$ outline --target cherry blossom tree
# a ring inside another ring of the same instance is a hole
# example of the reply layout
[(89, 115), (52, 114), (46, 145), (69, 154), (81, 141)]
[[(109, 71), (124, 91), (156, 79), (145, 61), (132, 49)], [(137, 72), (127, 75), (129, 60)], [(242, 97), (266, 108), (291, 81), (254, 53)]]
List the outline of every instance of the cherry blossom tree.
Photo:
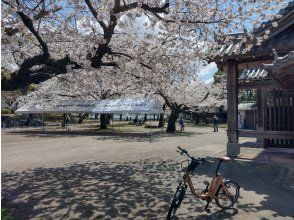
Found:
[[(258, 1), (246, 0), (242, 1), (236, 0), (205, 0), (201, 1), (187, 0), (182, 1), (134, 0), (103, 0), (99, 1), (87, 0), (82, 1), (28, 0), (2, 0), (2, 48), (4, 56), (2, 60), (3, 68), (8, 68), (12, 58), (17, 70), (12, 73), (10, 78), (3, 81), (4, 88), (13, 89), (21, 87), (24, 91), (29, 84), (42, 82), (56, 75), (68, 73), (66, 66), (72, 65), (74, 69), (84, 69), (84, 62), (90, 62), (92, 67), (97, 69), (109, 66), (122, 69), (126, 59), (131, 61), (136, 60), (136, 64), (142, 68), (153, 69), (148, 60), (137, 60), (141, 53), (148, 53), (155, 47), (166, 51), (175, 40), (181, 40), (180, 46), (183, 51), (193, 48), (193, 56), (186, 56), (182, 59), (192, 59), (213, 53), (219, 39), (228, 33), (242, 31), (247, 27), (255, 27), (262, 21), (274, 18), (271, 12), (280, 7), (285, 7), (285, 0), (266, 0)], [(253, 35), (249, 30), (243, 40), (244, 42)], [(258, 41), (262, 40), (266, 35), (259, 38)], [(224, 41), (230, 41), (229, 37), (227, 37)]]
[[(226, 98), (225, 85), (225, 81), (217, 84), (206, 84), (199, 79), (198, 74), (200, 71), (207, 63), (199, 58), (196, 60), (183, 59), (182, 53), (188, 54), (189, 52), (192, 56), (193, 50), (189, 50), (183, 51), (177, 47), (171, 47), (170, 45), (169, 50), (154, 51), (143, 55), (139, 59), (146, 60), (150, 59), (149, 63), (154, 67), (141, 73), (137, 68), (137, 65), (133, 65), (133, 67), (128, 69), (129, 74), (140, 82), (140, 86), (146, 94), (156, 95), (162, 98), (163, 101), (170, 112), (167, 129), (167, 132), (175, 132), (176, 128), (175, 125), (180, 113), (184, 113), (190, 111), (196, 107), (201, 108), (210, 107), (224, 104)], [(177, 55), (173, 54), (172, 50), (177, 50)], [(152, 59), (149, 58), (152, 53)], [(160, 63), (156, 61), (160, 59)]]
[[(42, 94), (47, 90), (46, 96), (71, 97), (87, 97), (95, 99), (114, 98), (122, 94), (134, 92), (147, 95), (152, 94), (160, 95), (171, 110), (171, 121), (168, 130), (174, 131), (173, 125), (178, 113), (195, 104), (209, 105), (215, 101), (217, 92), (211, 93), (207, 85), (203, 84), (195, 77), (200, 60), (206, 57), (215, 55), (220, 40), (225, 43), (233, 39), (228, 33), (246, 32), (243, 36), (242, 42), (253, 41), (243, 50), (248, 50), (254, 42), (252, 38), (253, 28), (258, 26), (261, 21), (270, 20), (275, 18), (273, 14), (278, 8), (285, 7), (286, 0), (204, 0), (200, 1), (188, 0), (177, 0), (173, 1), (165, 0), (102, 0), (98, 1), (90, 0), (79, 1), (31, 0), (2, 0), (2, 63), (2, 70), (10, 74), (2, 79), (2, 88), (10, 90), (21, 88), (23, 94), (27, 94), (27, 89), (30, 84), (44, 82), (36, 92), (29, 93), (25, 99)], [(268, 37), (269, 32), (262, 36), (254, 40), (259, 43)], [(274, 21), (272, 25), (277, 26)]]

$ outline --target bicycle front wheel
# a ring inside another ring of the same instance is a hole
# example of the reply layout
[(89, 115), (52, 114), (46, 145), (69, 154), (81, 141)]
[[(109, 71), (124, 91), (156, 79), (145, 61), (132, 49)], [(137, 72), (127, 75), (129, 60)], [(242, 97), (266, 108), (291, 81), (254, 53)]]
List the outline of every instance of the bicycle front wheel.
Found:
[(168, 220), (173, 219), (173, 218), (175, 215), (177, 210), (180, 206), (185, 194), (186, 189), (185, 188), (182, 184), (181, 186), (178, 186), (177, 190), (174, 196), (170, 207), (168, 212), (167, 219)]
[(217, 205), (221, 208), (229, 208), (233, 206), (235, 204), (239, 197), (239, 192), (240, 188), (238, 184), (238, 183), (235, 182), (230, 180), (228, 181), (227, 181), (223, 184), (226, 186), (227, 190), (230, 194), (229, 194), (224, 190), (222, 186), (220, 186), (216, 194), (217, 198), (218, 199), (215, 199)]

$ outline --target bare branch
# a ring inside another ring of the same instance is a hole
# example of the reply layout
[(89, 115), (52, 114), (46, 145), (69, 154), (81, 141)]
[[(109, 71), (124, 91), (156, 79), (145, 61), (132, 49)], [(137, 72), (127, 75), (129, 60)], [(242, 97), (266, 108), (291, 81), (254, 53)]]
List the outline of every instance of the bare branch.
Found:
[(105, 32), (107, 28), (106, 24), (101, 20), (98, 19), (98, 14), (96, 10), (94, 8), (90, 0), (85, 0), (85, 2), (87, 5), (89, 9), (94, 17), (98, 22), (103, 29), (104, 31)]
[[(129, 58), (130, 59), (135, 59), (129, 55), (125, 53), (119, 52), (111, 52), (108, 54), (117, 55), (124, 56)], [(139, 64), (146, 68), (151, 69), (149, 70), (153, 70), (149, 65), (141, 62), (139, 62)]]
[[(206, 20), (208, 21), (202, 20), (186, 20), (183, 19), (179, 20), (179, 22), (183, 23), (196, 24), (209, 24), (218, 23), (224, 20), (225, 19), (211, 20)], [(156, 13), (155, 13), (151, 11), (154, 16), (160, 20), (167, 23), (175, 23), (178, 21), (174, 20), (170, 19), (166, 19), (162, 17)]]
[(34, 27), (33, 23), (29, 17), (22, 11), (18, 11), (17, 13), (20, 17), (22, 20), (24, 24), (30, 31), (35, 37), (38, 41), (39, 42), (43, 52), (43, 55), (48, 59), (50, 56), (47, 44), (45, 43), (39, 34)]
[(149, 11), (153, 13), (161, 13), (168, 14), (168, 9), (170, 5), (168, 0), (166, 1), (165, 1), (164, 5), (160, 7), (151, 7), (147, 4), (143, 3), (142, 5), (139, 5), (138, 2), (134, 2), (127, 5), (125, 4), (122, 6), (121, 6), (112, 12), (117, 13), (123, 12), (136, 8), (142, 8), (144, 10)]

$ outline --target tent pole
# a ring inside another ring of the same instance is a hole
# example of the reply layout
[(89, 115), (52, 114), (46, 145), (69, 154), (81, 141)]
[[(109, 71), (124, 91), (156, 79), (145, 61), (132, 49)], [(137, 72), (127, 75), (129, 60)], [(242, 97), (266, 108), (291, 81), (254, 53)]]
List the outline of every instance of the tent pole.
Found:
[[(150, 142), (152, 139), (152, 135), (151, 124), (151, 120), (149, 118), (150, 124), (149, 122), (150, 126)], [(148, 120), (148, 117), (147, 118)]]
[(63, 119), (63, 125), (62, 130), (63, 128), (63, 132), (65, 132), (66, 126), (65, 113), (62, 113)]
[(68, 131), (68, 125), (66, 112), (65, 114), (64, 112), (65, 116), (65, 129), (67, 133)]
[(161, 126), (161, 138), (163, 133), (164, 121), (165, 115), (166, 114), (163, 114), (163, 123), (162, 124), (163, 126)]
[(42, 124), (43, 130), (42, 128), (43, 132), (43, 134), (45, 130), (44, 129), (44, 112), (42, 112)]
[(114, 132), (113, 121), (113, 116), (111, 122), (112, 128), (112, 132)]
[[(90, 117), (90, 132), (92, 136), (92, 117)], [(90, 114), (89, 113), (89, 115), (90, 115)], [(92, 116), (92, 115), (91, 114), (91, 116)]]

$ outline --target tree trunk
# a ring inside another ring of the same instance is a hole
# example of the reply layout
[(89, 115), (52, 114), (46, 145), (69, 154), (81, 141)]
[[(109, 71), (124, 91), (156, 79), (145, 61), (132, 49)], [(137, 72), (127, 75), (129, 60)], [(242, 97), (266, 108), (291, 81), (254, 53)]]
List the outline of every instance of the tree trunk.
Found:
[(64, 112), (63, 116), (62, 127), (65, 127), (66, 119), (66, 114)]
[(112, 115), (110, 114), (106, 114), (106, 120), (108, 125), (109, 125), (112, 118)]
[(164, 114), (160, 114), (159, 122), (158, 127), (160, 128), (164, 127)]
[(179, 112), (172, 109), (171, 112), (171, 114), (168, 121), (168, 124), (166, 132), (175, 132), (176, 130), (176, 122), (179, 116)]
[(195, 114), (194, 115), (194, 124), (199, 124), (199, 119), (200, 121), (199, 114), (197, 113)]
[(87, 114), (79, 114), (78, 116), (79, 118), (78, 123), (80, 123), (81, 124), (85, 118), (86, 118)]
[(100, 129), (107, 129), (107, 114), (100, 114)]

